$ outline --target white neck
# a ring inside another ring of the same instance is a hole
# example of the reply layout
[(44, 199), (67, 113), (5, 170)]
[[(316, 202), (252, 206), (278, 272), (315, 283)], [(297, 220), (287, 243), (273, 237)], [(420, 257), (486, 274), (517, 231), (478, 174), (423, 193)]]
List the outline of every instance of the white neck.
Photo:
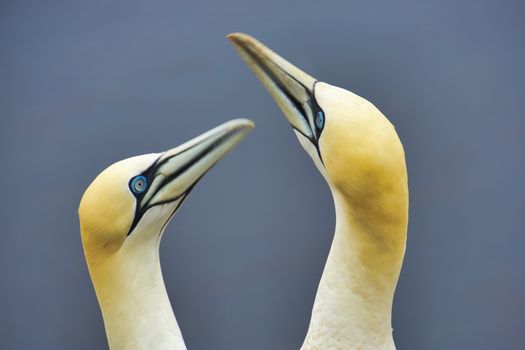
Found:
[(377, 237), (382, 232), (367, 232), (363, 229), (359, 229), (353, 224), (343, 199), (334, 192), (334, 198), (336, 213), (336, 228), (333, 241), (316, 296), (308, 332), (301, 350), (326, 349), (336, 349), (347, 350), (356, 349), (385, 350), (396, 349), (392, 338), (391, 315), (393, 296), (404, 252), (404, 242), (402, 252), (396, 252), (376, 246), (377, 241), (372, 241), (369, 237)]
[(91, 271), (93, 280), (103, 315), (109, 345), (112, 350), (148, 349), (157, 350), (163, 349), (182, 350), (186, 349), (180, 330), (172, 310), (162, 277), (158, 249), (158, 241), (150, 244), (142, 242), (130, 243), (102, 264)]

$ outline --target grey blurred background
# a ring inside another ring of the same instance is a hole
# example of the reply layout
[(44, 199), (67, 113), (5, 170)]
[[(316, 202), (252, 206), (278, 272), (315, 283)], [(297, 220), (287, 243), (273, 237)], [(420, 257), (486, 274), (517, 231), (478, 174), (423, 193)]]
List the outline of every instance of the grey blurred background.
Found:
[(522, 349), (525, 342), (523, 314), (525, 307), (525, 214), (524, 165), (525, 31), (524, 1), (256, 1), (68, 1), (2, 1), (0, 5), (0, 162), (1, 166), (0, 207), (0, 349), (102, 349), (107, 347), (101, 316), (83, 257), (76, 210), (84, 189), (103, 168), (115, 161), (134, 155), (165, 150), (233, 117), (250, 117), (258, 125), (252, 134), (201, 181), (167, 229), (160, 251), (164, 275), (174, 309), (189, 349), (298, 349), (306, 332), (316, 288), (331, 241), (334, 227), (334, 212), (330, 192), (272, 100), (223, 36), (236, 30), (250, 33), (319, 79), (351, 90), (374, 102), (395, 124), (406, 149), (411, 191), (409, 238), (406, 258), (396, 294), (393, 323), (398, 349)]

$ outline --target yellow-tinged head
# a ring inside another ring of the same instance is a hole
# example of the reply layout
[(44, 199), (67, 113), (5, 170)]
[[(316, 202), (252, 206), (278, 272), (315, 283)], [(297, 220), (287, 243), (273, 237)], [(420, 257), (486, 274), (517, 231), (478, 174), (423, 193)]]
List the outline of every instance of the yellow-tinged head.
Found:
[(238, 119), (223, 124), (177, 147), (162, 153), (137, 156), (120, 161), (110, 166), (97, 176), (85, 192), (79, 205), (79, 215), (82, 240), (86, 256), (90, 269), (94, 267), (121, 250), (123, 246), (136, 248), (146, 242), (155, 242), (160, 238), (166, 225), (199, 179), (243, 138), (254, 125), (250, 120)]
[(82, 239), (87, 253), (98, 252), (102, 254), (108, 254), (118, 249), (126, 238), (135, 215), (137, 200), (129, 185), (131, 180), (152, 165), (159, 156), (158, 154), (147, 154), (126, 159), (113, 164), (100, 173), (90, 185), (85, 192), (80, 203), (79, 212)]
[(313, 159), (320, 154), (322, 161), (316, 163), (327, 179), (331, 187), (343, 196), (356, 223), (365, 225), (383, 223), (390, 224), (396, 221), (402, 227), (406, 226), (406, 220), (408, 205), (407, 177), (404, 152), (402, 145), (393, 126), (387, 119), (373, 104), (349, 91), (323, 83), (317, 83), (315, 91), (316, 98), (325, 115), (325, 122), (323, 130), (318, 140), (318, 154), (309, 151)]
[(406, 227), (408, 204), (407, 178), (404, 153), (401, 143), (393, 126), (376, 107), (366, 100), (349, 91), (321, 82), (294, 66), (254, 38), (242, 33), (235, 33), (228, 36), (238, 52), (261, 81), (275, 100), (294, 130), (300, 142), (329, 184), (335, 196), (342, 198), (347, 210), (355, 224), (369, 225), (398, 224), (400, 228)]

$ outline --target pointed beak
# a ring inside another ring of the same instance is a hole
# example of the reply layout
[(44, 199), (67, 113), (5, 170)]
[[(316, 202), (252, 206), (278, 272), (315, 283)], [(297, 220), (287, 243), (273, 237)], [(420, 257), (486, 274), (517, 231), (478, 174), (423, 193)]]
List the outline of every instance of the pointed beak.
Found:
[(143, 173), (148, 185), (147, 189), (138, 199), (137, 212), (129, 233), (134, 229), (145, 212), (153, 206), (172, 203), (178, 208), (187, 195), (198, 181), (220, 160), (242, 140), (255, 125), (252, 121), (245, 119), (237, 119), (225, 123), (177, 147), (162, 153), (152, 166)]
[(317, 137), (314, 122), (318, 107), (314, 97), (314, 90), (317, 80), (293, 65), (274, 52), (251, 36), (241, 33), (234, 33), (227, 36), (241, 57), (248, 65), (266, 88), (274, 99), (282, 111), (293, 128), (316, 144)]

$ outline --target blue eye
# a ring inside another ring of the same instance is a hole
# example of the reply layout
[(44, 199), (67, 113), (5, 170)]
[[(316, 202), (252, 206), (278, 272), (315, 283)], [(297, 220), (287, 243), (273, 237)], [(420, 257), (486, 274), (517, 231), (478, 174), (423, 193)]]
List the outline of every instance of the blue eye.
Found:
[(323, 129), (325, 120), (324, 112), (321, 110), (319, 110), (316, 114), (315, 120), (315, 124), (318, 129), (321, 130)]
[(146, 190), (147, 186), (147, 180), (145, 176), (140, 175), (133, 178), (130, 183), (130, 187), (132, 191), (136, 194), (140, 194), (144, 192)]

